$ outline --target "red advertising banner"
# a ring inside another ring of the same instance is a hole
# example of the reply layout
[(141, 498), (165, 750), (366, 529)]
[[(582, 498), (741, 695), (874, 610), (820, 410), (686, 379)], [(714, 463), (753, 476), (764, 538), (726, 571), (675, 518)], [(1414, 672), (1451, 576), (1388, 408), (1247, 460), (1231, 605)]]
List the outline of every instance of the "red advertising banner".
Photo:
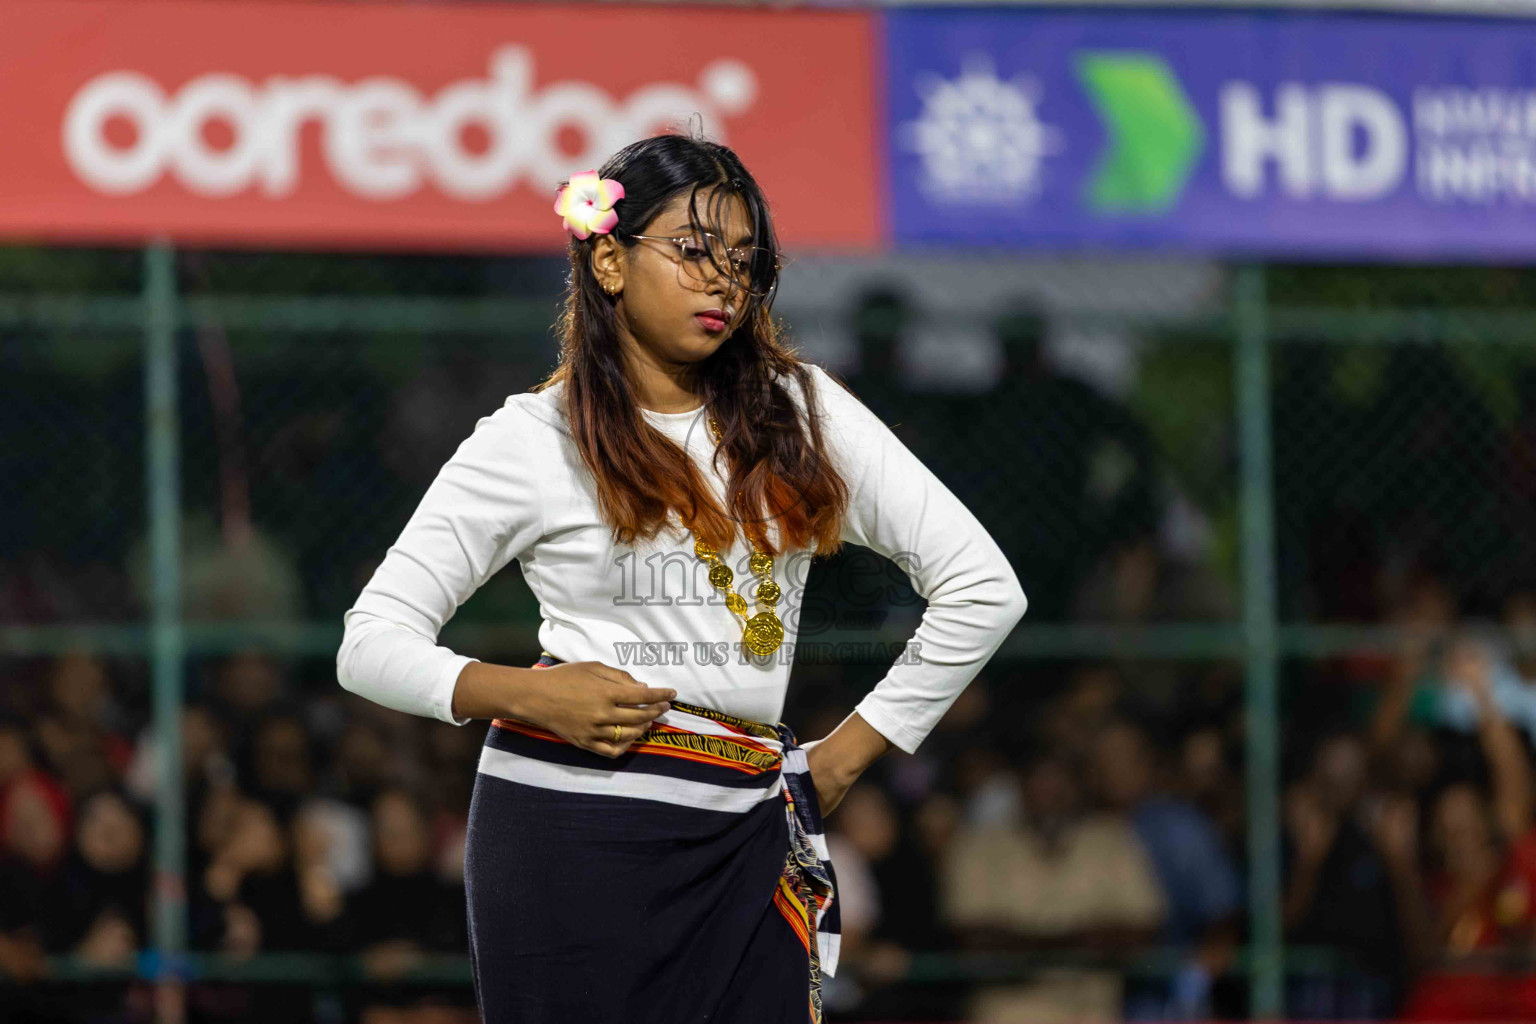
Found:
[(690, 120), (739, 152), (767, 193), (787, 244), (842, 249), (872, 247), (883, 235), (881, 182), (876, 157), (875, 24), (868, 12), (746, 10), (581, 4), (573, 6), (162, 0), (0, 0), (0, 138), (6, 158), (0, 185), (0, 238), (50, 242), (128, 242), (161, 235), (192, 245), (530, 251), (558, 249), (565, 241), (552, 205), (558, 180), (594, 167), (623, 144)]

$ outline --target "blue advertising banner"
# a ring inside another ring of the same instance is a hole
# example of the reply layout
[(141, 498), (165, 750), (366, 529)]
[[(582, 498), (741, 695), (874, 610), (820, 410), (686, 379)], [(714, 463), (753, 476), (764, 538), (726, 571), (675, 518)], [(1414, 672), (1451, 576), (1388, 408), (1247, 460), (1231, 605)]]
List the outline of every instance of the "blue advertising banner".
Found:
[(1536, 256), (1536, 22), (1282, 12), (1170, 12), (915, 9), (888, 12), (885, 22), (891, 230), (898, 245), (965, 245), (1016, 248), (1139, 248), (1319, 258), (1519, 260)]

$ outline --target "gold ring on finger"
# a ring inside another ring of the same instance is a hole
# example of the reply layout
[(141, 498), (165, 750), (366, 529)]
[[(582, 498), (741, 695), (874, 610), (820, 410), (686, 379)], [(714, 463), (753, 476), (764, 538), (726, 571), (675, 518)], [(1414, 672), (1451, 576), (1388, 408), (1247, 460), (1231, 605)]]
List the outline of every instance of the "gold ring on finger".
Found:
[(613, 727), (614, 732), (613, 741), (615, 743), (621, 742), (622, 738), (622, 726), (616, 723)]

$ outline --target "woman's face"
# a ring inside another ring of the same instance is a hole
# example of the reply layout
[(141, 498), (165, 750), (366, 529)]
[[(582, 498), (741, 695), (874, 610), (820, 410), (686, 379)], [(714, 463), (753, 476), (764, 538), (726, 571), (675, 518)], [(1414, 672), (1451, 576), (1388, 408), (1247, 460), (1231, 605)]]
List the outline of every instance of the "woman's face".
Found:
[[(625, 344), (642, 350), (634, 354), (661, 365), (693, 364), (713, 354), (745, 320), (746, 293), (707, 259), (688, 261), (673, 242), (646, 237), (627, 250), (605, 237), (594, 252), (594, 268), (602, 285), (616, 289), (618, 300), (616, 310)], [(665, 206), (639, 233), (703, 241), (689, 222), (689, 194), (682, 193)], [(745, 203), (733, 194), (720, 198), (718, 210), (725, 245), (733, 247), (753, 245), (752, 226)], [(696, 196), (701, 216), (712, 208), (713, 190), (705, 189)]]

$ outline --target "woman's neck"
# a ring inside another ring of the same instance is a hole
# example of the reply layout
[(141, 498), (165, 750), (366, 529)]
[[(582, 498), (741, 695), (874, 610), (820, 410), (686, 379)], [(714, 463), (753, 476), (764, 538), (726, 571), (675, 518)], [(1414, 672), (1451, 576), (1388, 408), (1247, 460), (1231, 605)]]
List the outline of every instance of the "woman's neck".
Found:
[(637, 402), (642, 408), (665, 414), (694, 411), (701, 405), (699, 396), (691, 389), (686, 367), (673, 371), (642, 359), (631, 360), (631, 385)]

